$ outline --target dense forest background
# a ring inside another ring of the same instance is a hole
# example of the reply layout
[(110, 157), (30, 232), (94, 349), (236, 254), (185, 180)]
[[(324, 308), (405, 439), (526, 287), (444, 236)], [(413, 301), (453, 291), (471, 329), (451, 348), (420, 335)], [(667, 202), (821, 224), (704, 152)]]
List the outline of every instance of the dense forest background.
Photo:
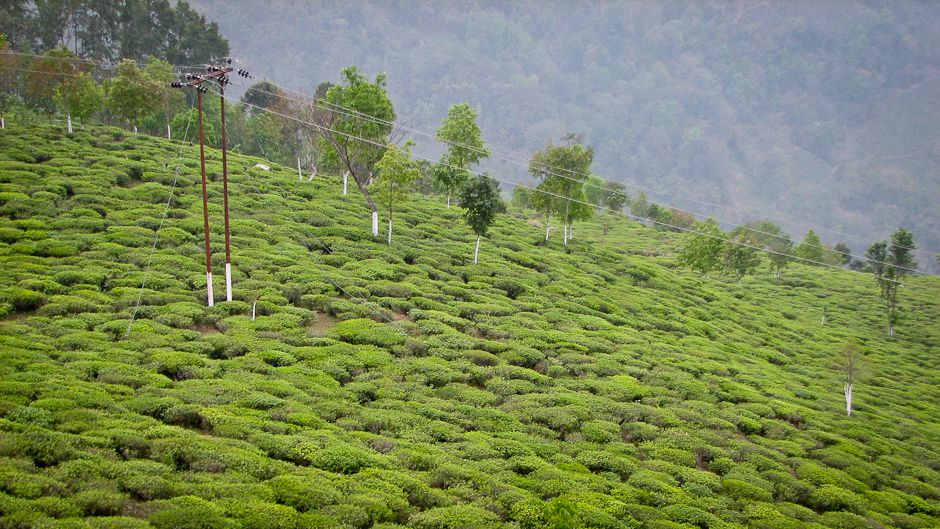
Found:
[[(192, 6), (217, 22), (243, 64), (283, 85), (311, 93), (321, 81), (336, 81), (343, 66), (360, 65), (368, 75), (387, 72), (389, 92), (401, 118), (421, 130), (434, 131), (451, 103), (466, 100), (478, 109), (485, 139), (495, 148), (524, 160), (550, 138), (577, 131), (596, 149), (595, 171), (602, 176), (646, 189), (653, 199), (736, 223), (771, 216), (799, 239), (808, 227), (823, 228), (824, 241), (846, 240), (859, 253), (874, 238), (885, 237), (900, 225), (911, 227), (922, 250), (940, 249), (940, 172), (940, 4), (932, 2), (847, 1), (833, 2), (523, 2), (302, 2), (282, 0), (251, 1), (194, 0)], [(527, 179), (524, 167), (490, 161), (487, 168), (520, 180)], [(437, 147), (424, 137), (417, 151), (433, 155)], [(935, 266), (934, 258), (921, 254), (920, 263)]]

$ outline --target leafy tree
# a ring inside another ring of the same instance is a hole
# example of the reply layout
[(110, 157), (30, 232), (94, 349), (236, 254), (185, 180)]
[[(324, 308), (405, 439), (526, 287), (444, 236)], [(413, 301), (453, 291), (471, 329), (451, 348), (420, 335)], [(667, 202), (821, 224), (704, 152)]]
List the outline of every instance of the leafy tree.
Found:
[(792, 259), (793, 245), (792, 239), (786, 234), (776, 238), (770, 238), (764, 247), (769, 251), (768, 255), (771, 270), (775, 278), (779, 278), (783, 270), (785, 270)]
[(824, 248), (820, 239), (813, 230), (809, 230), (801, 243), (795, 249), (795, 255), (809, 262), (816, 263), (821, 263), (825, 262), (826, 256), (826, 249)]
[(646, 218), (648, 214), (650, 205), (647, 194), (645, 192), (641, 191), (635, 199), (629, 201), (629, 205), (631, 214), (636, 217)]
[(61, 102), (71, 102), (72, 93), (78, 83), (78, 75), (89, 68), (73, 61), (76, 57), (72, 52), (64, 48), (57, 48), (47, 52), (29, 64), (29, 72), (26, 77), (25, 90), (25, 98), (27, 103), (35, 109), (51, 114), (60, 109), (69, 116), (67, 108), (61, 108), (57, 103), (57, 92)]
[(459, 205), (466, 210), (464, 216), (467, 223), (477, 235), (477, 239), (474, 254), (474, 263), (478, 263), (478, 254), (480, 246), (481, 237), (485, 236), (489, 227), (493, 222), (497, 214), (505, 212), (506, 208), (500, 196), (499, 184), (496, 180), (484, 175), (477, 175), (461, 191), (459, 198)]
[(376, 194), (380, 200), (388, 204), (388, 244), (391, 245), (392, 237), (393, 216), (394, 204), (406, 195), (410, 187), (421, 175), (417, 162), (411, 159), (411, 148), (414, 143), (410, 141), (400, 148), (389, 144), (382, 157), (376, 164), (377, 176), (373, 184), (376, 190)]
[(852, 261), (851, 250), (845, 242), (838, 242), (834, 248), (834, 252), (838, 255), (840, 263), (843, 265), (848, 265)]
[(888, 322), (888, 336), (893, 336), (898, 317), (897, 307), (898, 303), (897, 296), (899, 288), (905, 276), (916, 268), (917, 264), (913, 257), (913, 252), (916, 248), (912, 233), (902, 227), (892, 234), (890, 246), (886, 241), (880, 241), (872, 244), (865, 253), (869, 263), (869, 268), (874, 275), (880, 290), (880, 295), (885, 301), (885, 309)]
[(252, 113), (252, 107), (259, 107), (262, 109), (267, 109), (275, 107), (282, 99), (285, 94), (279, 87), (267, 81), (262, 81), (251, 85), (241, 98), (240, 101), (247, 104), (244, 108), (248, 113)]
[(118, 65), (116, 78), (112, 82), (108, 99), (108, 103), (111, 111), (125, 122), (131, 124), (136, 134), (139, 122), (144, 118), (155, 111), (154, 84), (144, 73), (133, 60), (125, 59)]
[(452, 190), (461, 190), (471, 176), (468, 171), (449, 165), (442, 159), (441, 163), (435, 164), (432, 170), (432, 177), (437, 188), (446, 190), (447, 194), (447, 202), (448, 208), (450, 207)]
[(583, 138), (575, 133), (564, 136), (562, 145), (555, 145), (549, 140), (544, 149), (533, 154), (529, 163), (529, 173), (542, 181), (539, 187), (546, 197), (543, 201), (542, 208), (546, 213), (546, 227), (551, 213), (555, 212), (563, 218), (564, 242), (566, 246), (569, 238), (569, 226), (572, 221), (590, 218), (593, 209), (589, 207), (580, 207), (579, 202), (584, 204), (587, 200), (584, 190), (584, 184), (588, 177), (594, 154), (593, 148), (582, 145)]
[(469, 169), (483, 159), (489, 157), (489, 152), (484, 143), (481, 131), (477, 123), (477, 113), (469, 104), (465, 103), (453, 104), (448, 111), (447, 117), (443, 119), (435, 137), (440, 141), (448, 143), (448, 149), (441, 159), (442, 165), (452, 166), (452, 170), (434, 172), (440, 185), (447, 190), (449, 208), (452, 192), (460, 189), (469, 178)]
[(511, 204), (516, 207), (522, 209), (527, 209), (533, 207), (532, 199), (534, 194), (531, 190), (520, 186), (515, 186), (513, 189)]
[[(357, 67), (349, 67), (343, 70), (343, 84), (333, 86), (327, 91), (324, 104), (320, 105), (315, 119), (320, 126), (318, 133), (327, 156), (334, 157), (336, 164), (352, 176), (372, 213), (372, 236), (378, 236), (378, 208), (367, 188), (375, 166), (384, 153), (396, 117), (393, 106), (386, 93), (386, 76), (380, 73), (370, 84)], [(378, 119), (366, 119), (356, 113)]]
[(144, 67), (143, 73), (150, 86), (152, 94), (159, 106), (159, 111), (166, 126), (167, 139), (171, 139), (171, 121), (174, 115), (181, 110), (185, 103), (185, 94), (181, 91), (170, 86), (171, 82), (179, 78), (171, 63), (155, 58), (151, 58)]
[(724, 271), (732, 275), (739, 281), (746, 275), (754, 272), (759, 264), (759, 250), (754, 241), (745, 235), (740, 235), (725, 242), (722, 257), (722, 266)]
[(629, 201), (629, 197), (622, 183), (610, 181), (604, 181), (595, 175), (591, 175), (585, 185), (585, 195), (588, 201), (601, 209), (601, 213), (606, 213), (604, 227), (604, 233), (606, 234), (609, 227), (607, 220), (611, 216), (615, 216), (622, 211)]
[(721, 266), (724, 247), (724, 234), (714, 219), (709, 219), (698, 224), (694, 231), (689, 232), (686, 236), (676, 261), (681, 265), (687, 266), (705, 276), (711, 271), (717, 269)]
[(61, 85), (56, 89), (55, 100), (60, 109), (68, 115), (70, 120), (71, 115), (75, 115), (78, 119), (84, 122), (103, 107), (105, 98), (104, 90), (88, 73), (82, 73), (76, 78), (67, 83)]

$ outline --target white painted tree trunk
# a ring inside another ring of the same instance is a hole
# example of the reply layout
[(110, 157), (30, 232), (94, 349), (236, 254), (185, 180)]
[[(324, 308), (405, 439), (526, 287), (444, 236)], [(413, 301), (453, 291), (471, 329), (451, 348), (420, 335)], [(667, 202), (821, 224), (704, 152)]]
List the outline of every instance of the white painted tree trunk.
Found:
[(232, 286), (231, 267), (231, 263), (226, 262), (225, 265), (225, 271), (226, 293), (226, 301), (232, 301)]
[(211, 272), (206, 272), (207, 282), (207, 301), (209, 307), (214, 307), (214, 302), (213, 281)]
[(71, 116), (70, 114), (67, 114), (67, 130), (69, 134), (73, 133), (72, 121)]
[(0, 117), (0, 129), (5, 129), (5, 118), (1, 116)]
[(548, 221), (546, 223), (546, 231), (545, 236), (545, 240), (547, 243), (549, 239), (550, 229), (550, 225)]
[(308, 176), (308, 181), (313, 181), (318, 172), (316, 167), (313, 167), (311, 171), (309, 178)]
[(343, 196), (347, 196), (347, 185), (349, 173), (347, 170), (343, 175)]
[(256, 317), (256, 307), (257, 301), (254, 301), (252, 305), (252, 313), (251, 317), (252, 321), (255, 321)]
[(392, 221), (393, 220), (389, 219), (388, 224), (388, 230), (387, 241), (388, 245), (391, 245), (392, 241)]
[(303, 178), (301, 167), (300, 157), (297, 158), (297, 164), (298, 178), (301, 182)]
[(474, 255), (474, 264), (478, 264), (478, 255), (480, 247), (481, 238), (478, 234)]
[(846, 406), (847, 416), (851, 417), (852, 409), (853, 388), (853, 384), (846, 383), (844, 386), (844, 393), (846, 401)]
[(569, 241), (573, 240), (573, 225), (569, 223), (568, 232), (568, 239)]
[(166, 125), (167, 139), (170, 140), (172, 139), (171, 134), (171, 126), (169, 122)]
[(891, 323), (889, 323), (889, 328), (888, 333), (889, 337), (893, 337), (894, 335), (894, 326), (893, 322)]
[(372, 215), (372, 233), (374, 237), (377, 237), (379, 233), (378, 228), (378, 212), (373, 210)]
[(449, 210), (451, 206), (451, 192), (452, 191), (448, 190), (447, 199), (447, 206)]
[(138, 134), (138, 128), (135, 124), (133, 127), (133, 131), (135, 135)]

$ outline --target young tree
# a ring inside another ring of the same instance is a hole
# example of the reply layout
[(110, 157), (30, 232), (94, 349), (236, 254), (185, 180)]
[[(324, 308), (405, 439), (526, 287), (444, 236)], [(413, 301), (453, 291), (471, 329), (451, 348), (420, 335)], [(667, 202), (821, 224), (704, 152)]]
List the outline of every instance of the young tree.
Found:
[(459, 198), (459, 205), (466, 210), (464, 216), (467, 223), (477, 235), (477, 239), (474, 254), (474, 263), (477, 264), (481, 238), (486, 235), (488, 229), (492, 224), (497, 214), (505, 212), (506, 208), (501, 198), (498, 181), (486, 176), (476, 176), (462, 189)]
[(834, 252), (838, 255), (840, 263), (844, 266), (849, 265), (852, 260), (851, 250), (845, 242), (838, 242), (834, 248)]
[(452, 192), (457, 191), (464, 185), (469, 177), (469, 169), (483, 159), (489, 157), (489, 152), (484, 143), (480, 129), (477, 123), (477, 113), (468, 103), (459, 103), (451, 106), (436, 135), (437, 140), (448, 143), (448, 151), (442, 156), (441, 165), (450, 165), (453, 170), (435, 172), (435, 176), (439, 175), (443, 178), (438, 182), (447, 190), (448, 208), (450, 206)]
[(795, 255), (807, 261), (811, 261), (812, 264), (825, 262), (826, 254), (826, 249), (824, 248), (820, 239), (813, 230), (809, 230), (801, 243), (795, 249)]
[(860, 378), (864, 360), (862, 344), (855, 340), (850, 340), (842, 345), (840, 352), (840, 359), (839, 366), (843, 375), (843, 388), (845, 399), (847, 416), (851, 416), (853, 409), (853, 394), (854, 386)]
[(413, 144), (410, 140), (401, 147), (389, 145), (382, 157), (375, 165), (377, 175), (372, 185), (375, 187), (377, 197), (388, 205), (388, 244), (391, 245), (392, 239), (393, 214), (394, 204), (406, 195), (410, 187), (421, 175), (417, 162), (411, 159), (411, 148)]
[(569, 228), (571, 221), (589, 218), (593, 210), (588, 207), (583, 209), (573, 207), (579, 202), (583, 203), (587, 201), (584, 190), (584, 183), (588, 177), (594, 154), (593, 148), (582, 145), (583, 138), (575, 133), (564, 136), (562, 145), (554, 145), (550, 140), (544, 149), (533, 154), (530, 160), (529, 167), (530, 174), (541, 180), (540, 189), (556, 195), (544, 205), (547, 214), (546, 227), (552, 208), (563, 218), (564, 244), (567, 245), (570, 233)]
[(916, 269), (917, 263), (913, 256), (913, 252), (916, 248), (911, 232), (903, 228), (899, 228), (892, 236), (890, 245), (884, 241), (873, 243), (866, 252), (866, 257), (869, 262), (869, 268), (873, 273), (880, 290), (880, 295), (885, 301), (885, 309), (888, 322), (888, 336), (893, 336), (898, 317), (897, 307), (898, 305), (897, 294), (904, 278), (907, 274)]
[(711, 271), (719, 268), (722, 262), (722, 255), (724, 247), (724, 234), (714, 219), (707, 219), (696, 227), (694, 231), (688, 233), (676, 261), (681, 265), (689, 267), (705, 276)]
[(142, 119), (155, 111), (155, 97), (153, 84), (133, 60), (124, 59), (117, 67), (117, 76), (111, 85), (108, 101), (111, 111), (126, 122), (131, 124), (135, 133), (137, 133), (138, 124)]
[(170, 63), (152, 57), (144, 67), (143, 73), (150, 86), (153, 97), (158, 105), (159, 111), (163, 118), (166, 128), (167, 139), (171, 139), (171, 123), (173, 116), (183, 108), (186, 102), (184, 92), (171, 87), (170, 83), (180, 78)]
[(793, 243), (788, 235), (782, 235), (777, 238), (770, 238), (765, 246), (769, 252), (769, 260), (771, 270), (775, 278), (779, 278), (782, 272), (788, 265), (792, 259)]
[(724, 243), (724, 248), (722, 256), (722, 265), (724, 271), (734, 276), (738, 282), (746, 275), (753, 272), (759, 264), (759, 249), (755, 246), (755, 242), (744, 235), (740, 235)]
[(432, 170), (432, 177), (436, 186), (447, 191), (447, 205), (450, 209), (452, 191), (462, 189), (466, 184), (470, 177), (470, 173), (464, 169), (460, 169), (454, 166), (447, 165), (444, 159), (446, 154), (441, 163), (435, 164)]
[(47, 52), (29, 65), (29, 72), (26, 77), (25, 93), (27, 102), (35, 109), (52, 114), (58, 109), (66, 114), (69, 131), (71, 133), (71, 112), (67, 105), (73, 101), (73, 94), (81, 82), (80, 74), (87, 70), (87, 66), (72, 60), (77, 58), (72, 52), (64, 48), (58, 48)]
[(71, 134), (71, 116), (73, 115), (83, 122), (100, 110), (103, 106), (105, 97), (103, 88), (87, 73), (83, 73), (66, 84), (61, 85), (56, 89), (55, 98), (57, 105), (68, 117), (68, 129)]
[[(379, 74), (371, 84), (356, 67), (349, 67), (343, 70), (344, 83), (330, 87), (317, 110), (315, 121), (319, 126), (319, 134), (327, 158), (333, 158), (337, 166), (352, 176), (372, 213), (372, 236), (378, 236), (378, 207), (367, 189), (376, 163), (382, 158), (392, 130), (392, 124), (396, 118), (393, 106), (386, 93), (386, 78), (384, 74)], [(360, 115), (370, 116), (369, 120)]]

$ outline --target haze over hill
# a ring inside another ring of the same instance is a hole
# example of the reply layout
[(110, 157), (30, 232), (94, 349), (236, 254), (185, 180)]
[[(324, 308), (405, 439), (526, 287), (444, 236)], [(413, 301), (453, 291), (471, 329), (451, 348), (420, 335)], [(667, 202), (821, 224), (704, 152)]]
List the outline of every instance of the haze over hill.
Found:
[[(219, 23), (237, 58), (279, 83), (311, 92), (320, 81), (336, 80), (342, 67), (357, 64), (370, 74), (387, 72), (389, 92), (400, 116), (422, 130), (433, 131), (453, 101), (467, 101), (479, 109), (484, 136), (493, 147), (524, 159), (548, 140), (570, 131), (581, 132), (596, 149), (595, 169), (600, 175), (656, 191), (650, 195), (669, 204), (736, 222), (768, 216), (795, 221), (780, 223), (798, 239), (810, 226), (847, 234), (822, 233), (828, 243), (845, 240), (860, 254), (872, 239), (883, 238), (900, 225), (911, 228), (922, 249), (940, 249), (940, 171), (940, 4), (928, 2), (768, 2), (578, 3), (523, 2), (435, 3), (243, 1), (236, 7), (219, 0), (196, 0), (193, 4)], [(523, 168), (490, 161), (489, 168), (519, 180), (527, 178)], [(432, 154), (437, 147), (425, 140), (418, 151)], [(936, 266), (932, 256), (920, 255), (920, 264)], [(747, 213), (711, 207), (700, 202), (742, 209)]]

